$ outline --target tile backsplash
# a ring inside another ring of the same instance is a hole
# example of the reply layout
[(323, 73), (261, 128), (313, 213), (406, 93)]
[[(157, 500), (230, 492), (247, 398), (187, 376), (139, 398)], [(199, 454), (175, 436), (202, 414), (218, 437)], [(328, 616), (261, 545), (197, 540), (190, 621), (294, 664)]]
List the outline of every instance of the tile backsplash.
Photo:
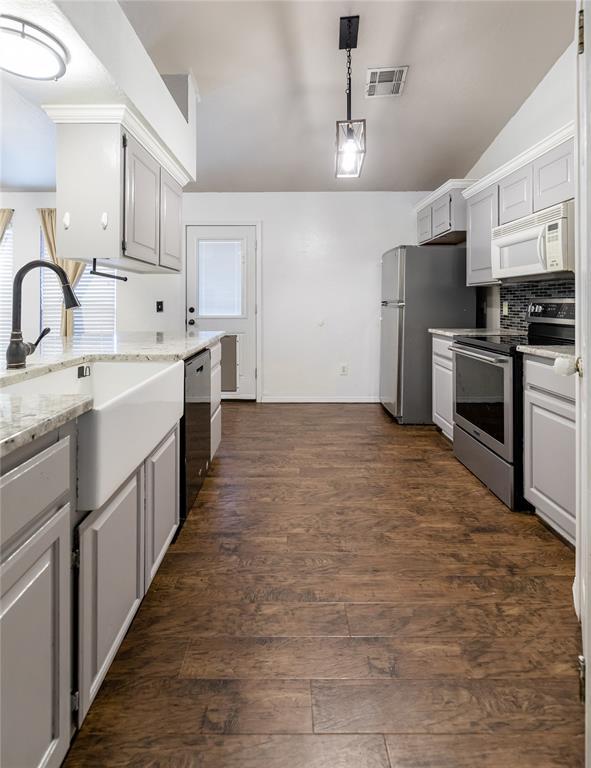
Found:
[[(557, 279), (502, 283), (500, 287), (500, 328), (523, 330), (527, 330), (526, 314), (529, 303), (535, 298), (575, 298), (575, 280), (574, 275), (570, 277), (564, 277)], [(502, 309), (504, 301), (509, 303), (509, 315), (502, 315)]]

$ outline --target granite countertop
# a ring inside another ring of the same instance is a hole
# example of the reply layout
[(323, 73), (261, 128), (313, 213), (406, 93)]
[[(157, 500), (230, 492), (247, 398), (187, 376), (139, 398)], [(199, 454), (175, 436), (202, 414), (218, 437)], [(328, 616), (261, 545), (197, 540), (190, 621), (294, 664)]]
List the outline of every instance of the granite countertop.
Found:
[(155, 332), (132, 332), (109, 335), (83, 335), (66, 338), (60, 336), (48, 337), (42, 341), (37, 351), (27, 358), (26, 369), (6, 370), (4, 363), (0, 368), (0, 389), (4, 386), (62, 368), (99, 361), (171, 361), (184, 360), (202, 350), (212, 346), (224, 336), (225, 332), (209, 331), (192, 331), (185, 333)]
[(502, 333), (501, 329), (475, 328), (429, 328), (428, 333), (451, 337), (463, 335), (464, 336), (476, 336), (483, 335), (490, 336)]
[(37, 393), (24, 395), (2, 392), (2, 387), (40, 376), (55, 370), (98, 361), (173, 361), (183, 360), (215, 344), (224, 336), (224, 332), (195, 331), (184, 334), (149, 332), (126, 333), (104, 336), (47, 337), (35, 353), (27, 358), (27, 365), (25, 369), (9, 370), (0, 366), (0, 458), (17, 448), (51, 431), (76, 418), (92, 408), (92, 397), (76, 394), (50, 395)]
[(14, 450), (55, 429), (78, 417), (92, 408), (93, 399), (86, 395), (52, 395), (32, 394), (24, 396), (0, 393), (0, 459)]
[(517, 351), (527, 354), (557, 360), (555, 359), (564, 358), (574, 363), (576, 359), (575, 349), (574, 345), (518, 345)]

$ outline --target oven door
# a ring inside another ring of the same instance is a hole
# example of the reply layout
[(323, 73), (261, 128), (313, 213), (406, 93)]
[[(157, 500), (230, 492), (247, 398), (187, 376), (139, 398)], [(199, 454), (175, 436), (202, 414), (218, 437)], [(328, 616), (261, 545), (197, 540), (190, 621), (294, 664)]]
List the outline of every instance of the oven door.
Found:
[(513, 462), (513, 361), (511, 357), (453, 343), (452, 348), (454, 364), (454, 422), (472, 436), (508, 462)]

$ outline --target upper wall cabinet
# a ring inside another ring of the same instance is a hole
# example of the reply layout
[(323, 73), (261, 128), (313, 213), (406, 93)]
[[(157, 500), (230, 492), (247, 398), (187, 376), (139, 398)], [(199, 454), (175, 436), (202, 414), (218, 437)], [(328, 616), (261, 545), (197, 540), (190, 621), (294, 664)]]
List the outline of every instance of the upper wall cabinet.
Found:
[[(499, 282), (492, 277), (492, 228), (512, 222), (523, 217), (574, 198), (574, 127), (571, 123), (464, 190), (463, 195), (467, 202), (467, 285), (485, 285)], [(511, 275), (518, 278), (531, 274), (524, 266), (523, 273)]]
[(528, 215), (533, 212), (533, 167), (531, 163), (500, 180), (499, 186), (499, 224), (504, 224)]
[(533, 211), (535, 212), (568, 200), (575, 197), (574, 164), (574, 138), (560, 144), (554, 149), (549, 151), (533, 162)]
[(170, 165), (163, 167), (166, 155), (159, 156), (158, 147), (145, 145), (121, 123), (72, 123), (59, 123), (57, 133), (57, 166), (56, 187), (57, 209), (57, 250), (60, 258), (89, 262), (95, 259), (104, 266), (132, 272), (157, 273), (179, 272), (182, 267), (182, 185), (186, 179)]
[(497, 282), (492, 275), (491, 250), (492, 228), (498, 225), (499, 217), (499, 201), (497, 185), (492, 185), (467, 201), (468, 232), (467, 237), (467, 285), (471, 286), (492, 284)]
[(469, 180), (463, 180), (451, 179), (419, 203), (415, 209), (417, 217), (417, 239), (419, 244), (453, 244), (464, 242), (466, 238), (466, 204), (461, 192), (473, 182)]

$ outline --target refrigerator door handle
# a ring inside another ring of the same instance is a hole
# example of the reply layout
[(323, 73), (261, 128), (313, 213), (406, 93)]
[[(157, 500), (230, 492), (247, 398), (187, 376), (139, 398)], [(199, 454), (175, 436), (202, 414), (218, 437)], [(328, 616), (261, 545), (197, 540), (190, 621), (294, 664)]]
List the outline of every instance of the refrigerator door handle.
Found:
[(389, 306), (397, 308), (401, 308), (405, 306), (405, 303), (400, 301), (394, 301), (384, 300), (380, 303), (382, 307), (387, 307)]

